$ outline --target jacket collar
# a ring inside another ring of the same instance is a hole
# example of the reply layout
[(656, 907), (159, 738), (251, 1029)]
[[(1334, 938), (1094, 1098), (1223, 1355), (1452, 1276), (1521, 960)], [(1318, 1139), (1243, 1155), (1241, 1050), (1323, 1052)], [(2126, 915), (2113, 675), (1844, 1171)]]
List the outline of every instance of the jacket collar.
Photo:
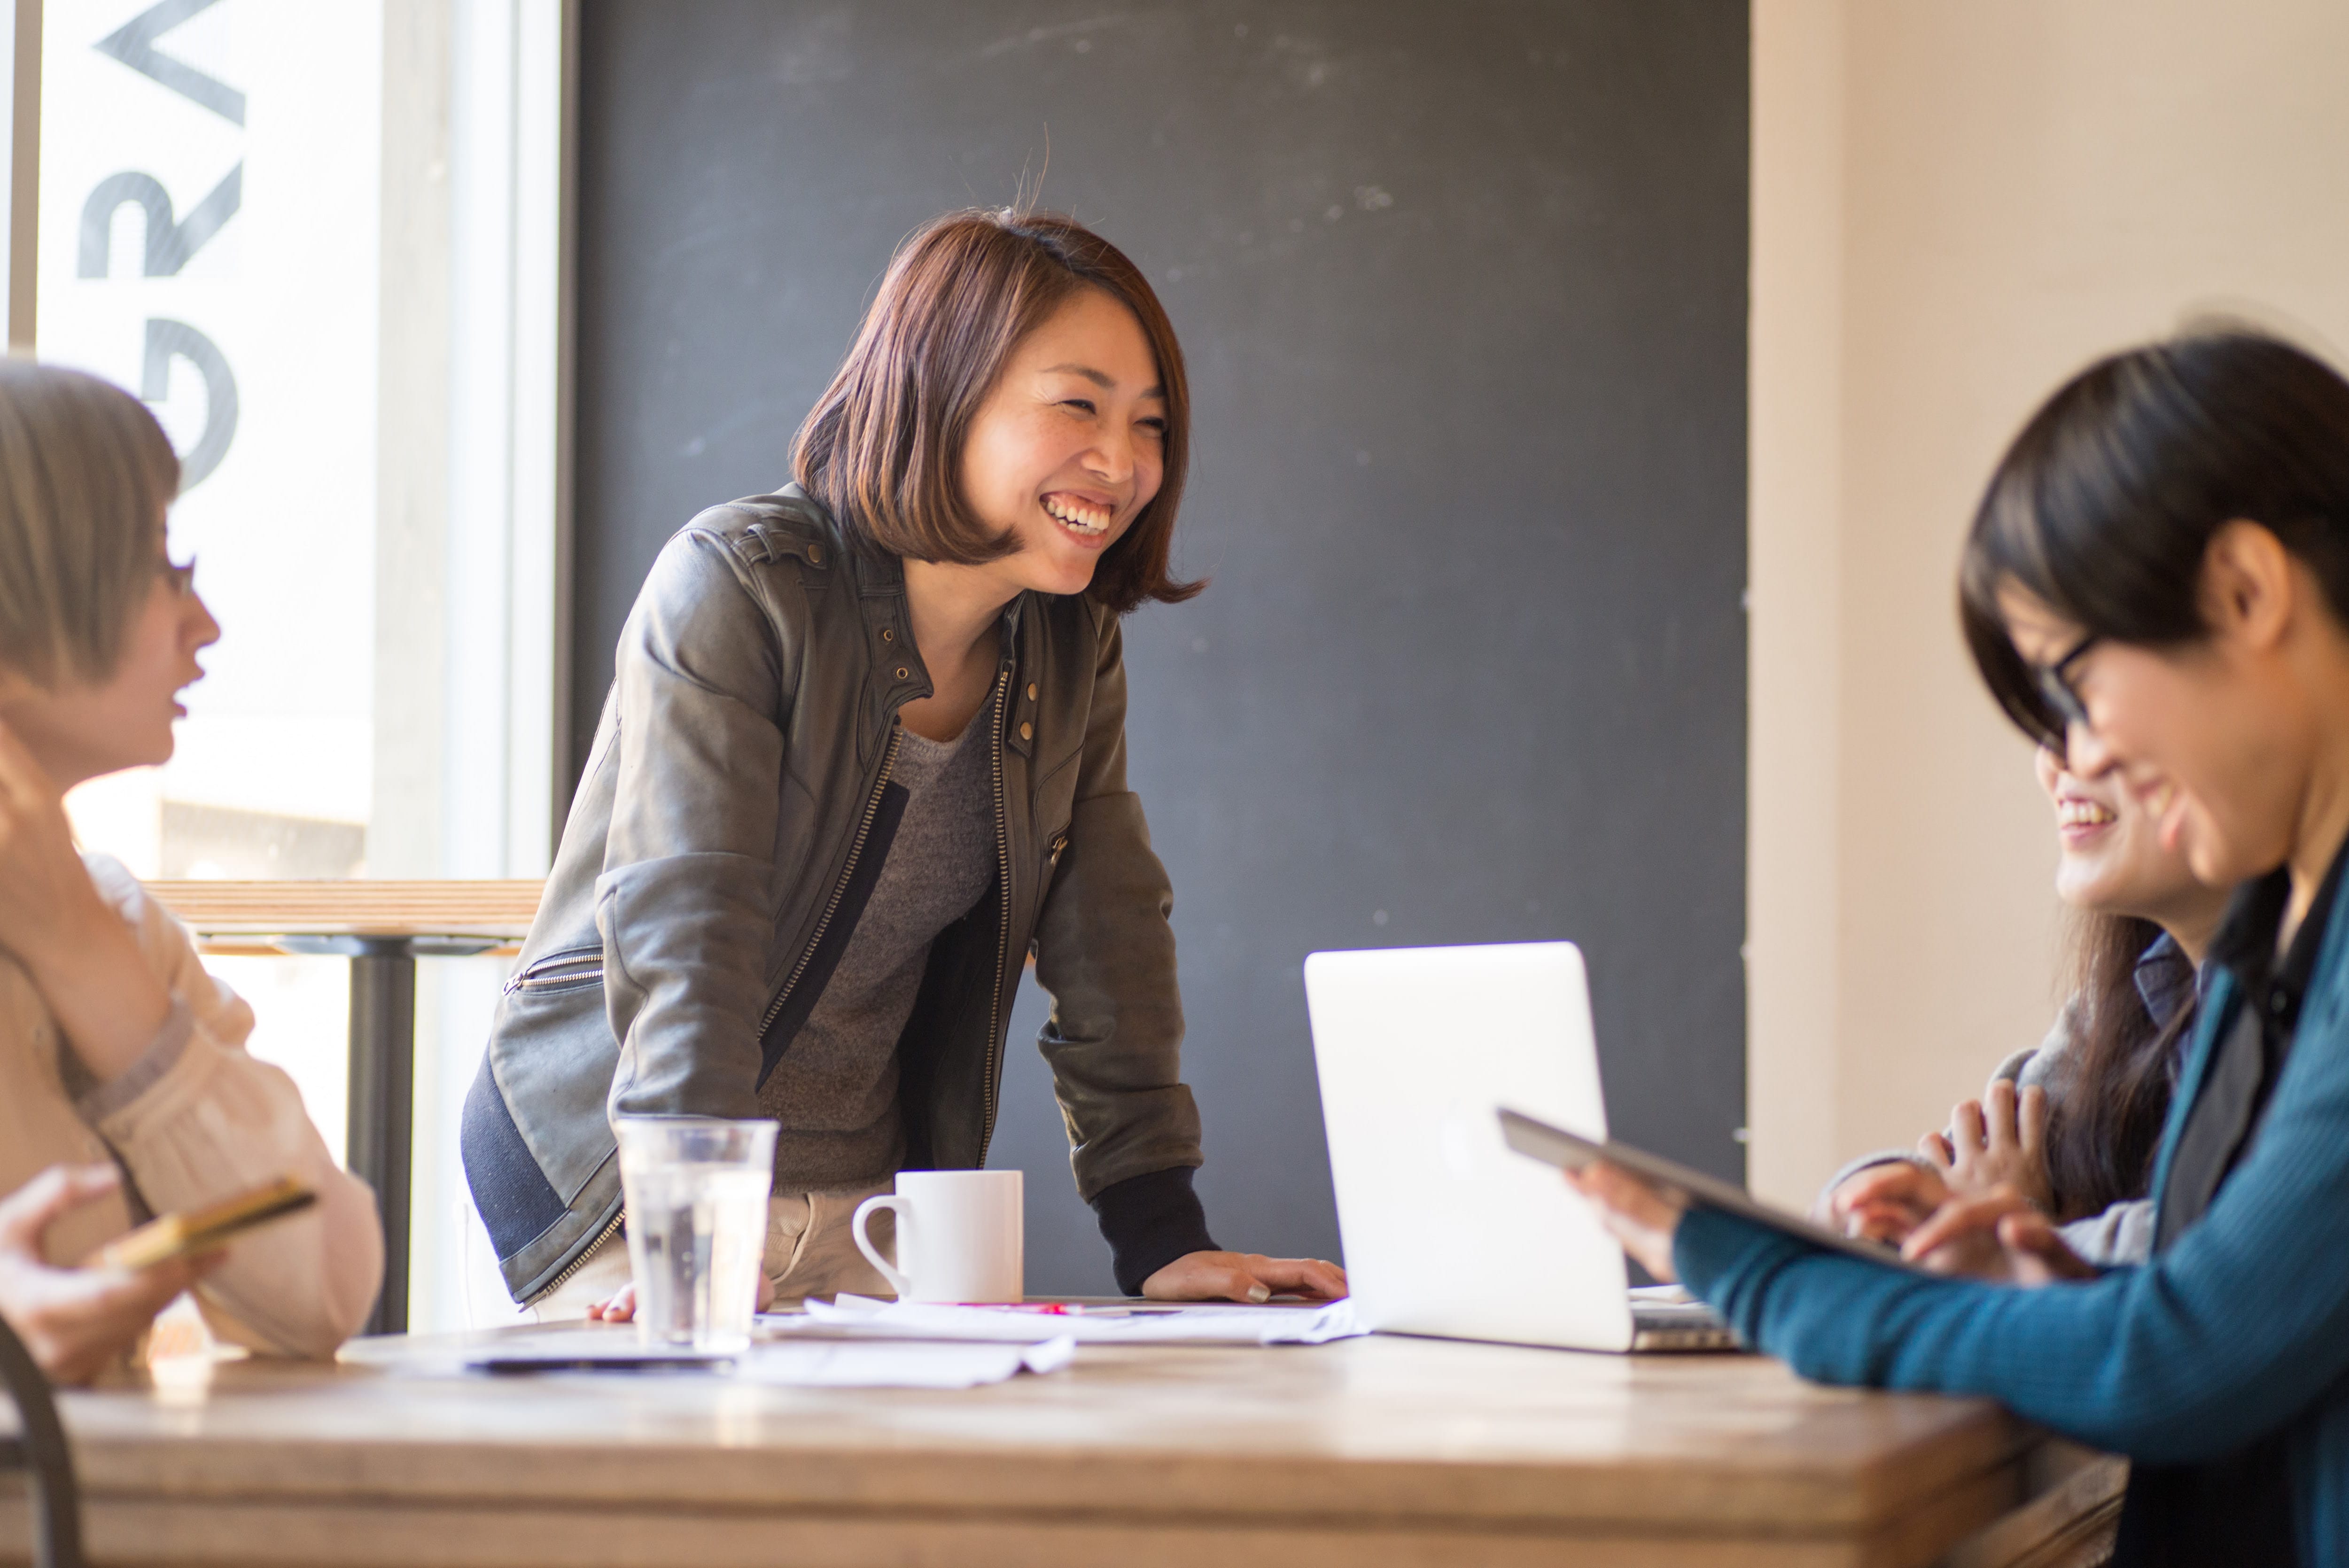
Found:
[[(844, 563), (854, 589), (873, 676), (868, 686), (868, 721), (885, 734), (903, 704), (928, 696), (936, 690), (913, 637), (902, 559), (895, 555), (852, 547), (827, 510), (793, 483), (776, 492), (802, 504), (820, 522)], [(1019, 668), (1020, 634), (1033, 591), (1022, 591), (1005, 606), (999, 620), (999, 667)], [(1007, 727), (1006, 746), (1025, 755), (1030, 754), (1032, 732), (1023, 737), (1016, 721)]]

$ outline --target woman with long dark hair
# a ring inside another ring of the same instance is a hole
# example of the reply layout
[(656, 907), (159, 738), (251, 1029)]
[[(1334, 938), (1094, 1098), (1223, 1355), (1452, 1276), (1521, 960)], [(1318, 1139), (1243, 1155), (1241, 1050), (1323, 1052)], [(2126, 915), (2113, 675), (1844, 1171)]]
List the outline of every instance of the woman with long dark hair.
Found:
[(2043, 1043), (2001, 1062), (1981, 1099), (1956, 1105), (1945, 1131), (1925, 1134), (1913, 1155), (1893, 1151), (1856, 1160), (1830, 1181), (1819, 1202), (1820, 1215), (1847, 1233), (1898, 1244), (1951, 1197), (1977, 1197), (2009, 1185), (2058, 1222), (2065, 1243), (2083, 1259), (2098, 1264), (2141, 1262), (2152, 1247), (2153, 1206), (2147, 1196), (2153, 1155), (2198, 1002), (2197, 972), (2223, 913), (2228, 894), (2199, 882), (2177, 848), (2161, 844), (2149, 813), (2113, 779), (2080, 779), (2044, 744), (2035, 754), (2035, 773), (2053, 807), (2059, 840), (2055, 890), (2071, 912), (2065, 933), (2069, 999)]
[(2106, 1264), (2139, 1262), (2149, 1255), (2154, 1216), (2148, 1191), (2155, 1153), (2198, 1005), (2196, 969), (2224, 911), (2225, 893), (2192, 884), (2206, 899), (2209, 917), (2195, 941), (2150, 920), (2126, 914), (2082, 913), (2073, 917), (2071, 942), (2075, 1006), (2064, 1047), (2046, 1075), (2045, 1124), (2040, 1141), (2044, 1188), (2025, 1187), (2027, 1166), (2014, 1185), (2059, 1222), (2066, 1243), (2085, 1260)]
[(1140, 270), (1100, 235), (1050, 213), (950, 212), (910, 238), (893, 260), (846, 359), (798, 433), (792, 485), (702, 512), (661, 551), (621, 634), (614, 682), (549, 882), (463, 1115), (462, 1150), (471, 1188), (513, 1296), (550, 1312), (630, 1310), (613, 1115), (771, 1118), (778, 1126), (762, 1294), (782, 1297), (889, 1288), (851, 1243), (850, 1216), (905, 1169), (971, 1169), (987, 1161), (1012, 999), (1029, 959), (1053, 1007), (1038, 1042), (1052, 1070), (1080, 1193), (1093, 1206), (1122, 1291), (1174, 1299), (1344, 1294), (1334, 1265), (1217, 1249), (1191, 1182), (1201, 1158), (1198, 1113), (1180, 1074), (1181, 1016), (1168, 883), (1125, 776), (1123, 615), (1196, 593), (1168, 564), (1190, 438), (1185, 364), (1170, 322)]
[(1936, 1278), (1836, 1253), (1650, 1187), (1609, 1166), (1570, 1179), (1643, 1264), (1684, 1281), (1756, 1345), (1820, 1380), (1995, 1396), (2023, 1416), (2134, 1460), (2115, 1560), (2119, 1563), (2349, 1563), (2349, 380), (2305, 352), (2252, 331), (2210, 331), (2114, 356), (2076, 376), (2034, 415), (2004, 457), (1973, 522), (1961, 573), (1964, 630), (1985, 684), (2027, 733), (2063, 746), (2072, 772), (2127, 789), (2206, 884), (2240, 886), (2209, 952), (2212, 973), (2155, 1162), (2155, 1245), (2146, 1264), (2097, 1271), (2068, 1251), (2048, 1219), (2011, 1189), (1951, 1203), (1907, 1240), (1909, 1257), (1982, 1247), (2012, 1282)]

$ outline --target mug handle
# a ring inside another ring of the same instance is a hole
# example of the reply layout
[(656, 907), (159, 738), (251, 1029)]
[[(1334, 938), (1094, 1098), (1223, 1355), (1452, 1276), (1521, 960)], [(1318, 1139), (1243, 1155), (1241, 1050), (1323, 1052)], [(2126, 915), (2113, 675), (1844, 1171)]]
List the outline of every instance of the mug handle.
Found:
[(882, 1194), (868, 1198), (860, 1203), (852, 1218), (850, 1229), (854, 1242), (865, 1259), (886, 1279), (900, 1300), (909, 1299), (913, 1290), (913, 1282), (884, 1258), (871, 1243), (866, 1233), (866, 1220), (875, 1210), (887, 1209), (896, 1213), (901, 1229), (910, 1222), (911, 1212), (907, 1198), (900, 1195)]

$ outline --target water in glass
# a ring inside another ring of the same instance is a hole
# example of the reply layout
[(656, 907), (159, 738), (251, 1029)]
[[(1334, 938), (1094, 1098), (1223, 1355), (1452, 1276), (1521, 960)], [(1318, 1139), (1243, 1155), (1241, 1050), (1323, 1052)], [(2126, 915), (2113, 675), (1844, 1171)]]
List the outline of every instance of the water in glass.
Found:
[(749, 1344), (766, 1228), (775, 1124), (683, 1118), (619, 1119), (621, 1168), (626, 1197), (627, 1242), (636, 1292), (636, 1320), (642, 1344), (720, 1352), (740, 1350)]

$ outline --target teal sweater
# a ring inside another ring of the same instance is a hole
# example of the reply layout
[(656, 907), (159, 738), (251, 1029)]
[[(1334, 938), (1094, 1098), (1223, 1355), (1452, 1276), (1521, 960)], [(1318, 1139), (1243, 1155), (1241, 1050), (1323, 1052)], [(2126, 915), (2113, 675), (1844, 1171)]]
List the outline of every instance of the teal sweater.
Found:
[[(2288, 1438), (2296, 1531), (2302, 1564), (2349, 1564), (2349, 882), (2344, 882), (2320, 950), (2291, 1054), (2279, 1076), (2262, 1128), (2199, 1222), (2149, 1264), (2113, 1270), (2094, 1282), (2028, 1290), (1975, 1281), (1931, 1278), (1824, 1251), (1716, 1211), (1692, 1208), (1679, 1226), (1673, 1252), (1680, 1276), (1755, 1346), (1820, 1382), (1991, 1396), (2021, 1415), (2092, 1445), (2157, 1464), (2214, 1461), (2271, 1432)], [(2151, 1191), (2162, 1192), (2186, 1117), (2242, 1000), (2232, 975), (2216, 975), (2168, 1116)]]

